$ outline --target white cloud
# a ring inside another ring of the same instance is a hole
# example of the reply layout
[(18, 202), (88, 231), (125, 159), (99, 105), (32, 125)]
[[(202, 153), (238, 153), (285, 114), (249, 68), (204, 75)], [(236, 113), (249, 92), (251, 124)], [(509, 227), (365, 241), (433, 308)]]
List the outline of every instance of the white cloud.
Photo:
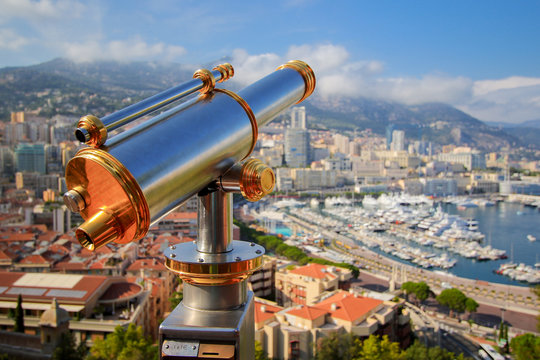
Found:
[[(523, 86), (518, 86), (516, 83), (508, 82), (507, 79), (495, 80), (489, 80), (488, 84), (492, 85), (490, 89), (476, 93), (466, 102), (460, 104), (456, 104), (458, 108), (482, 120), (489, 121), (498, 121), (516, 123), (540, 118), (540, 83), (537, 78), (521, 78), (520, 82)], [(486, 89), (485, 86), (486, 81), (476, 81), (474, 88)], [(476, 83), (481, 83), (478, 87)]]
[(540, 78), (530, 78), (524, 77), (514, 76), (506, 78), (495, 80), (490, 80), (476, 81), (474, 85), (473, 91), (475, 96), (479, 96), (487, 94), (495, 91), (507, 89), (514, 89), (531, 86), (540, 85)]
[(467, 100), (470, 96), (473, 83), (470, 79), (459, 77), (454, 78), (445, 76), (435, 75), (427, 75), (420, 78), (398, 78), (378, 79), (374, 91), (379, 97), (386, 98), (399, 102), (407, 104), (415, 104), (431, 102), (441, 102), (453, 104)]
[(235, 67), (235, 81), (246, 85), (274, 71), (276, 67), (292, 59), (299, 59), (307, 62), (315, 72), (317, 85), (314, 96), (325, 97), (342, 96), (351, 98), (360, 97), (378, 98), (411, 105), (432, 102), (441, 102), (450, 104), (484, 121), (520, 122), (532, 119), (540, 118), (540, 78), (512, 77), (502, 79), (477, 81), (461, 76), (454, 77), (442, 74), (428, 74), (418, 77), (384, 77), (384, 66), (382, 62), (374, 60), (351, 61), (349, 52), (343, 46), (331, 44), (322, 44), (318, 45), (301, 45), (291, 46), (285, 56), (270, 53), (253, 55), (239, 48), (233, 52), (232, 63)]
[(276, 54), (269, 53), (256, 55), (249, 55), (244, 49), (235, 49), (232, 54), (232, 58), (231, 62), (235, 70), (234, 81), (246, 85), (255, 81), (274, 71), (277, 67), (283, 63), (282, 58)]
[(13, 30), (9, 29), (0, 29), (0, 49), (17, 50), (31, 42), (31, 40), (17, 34)]
[(77, 1), (69, 0), (59, 0), (55, 1), (51, 0), (40, 0), (36, 1), (26, 0), (0, 0), (0, 19), (7, 18), (16, 18), (34, 21), (36, 20), (55, 19), (62, 19), (67, 16), (71, 18), (81, 17), (86, 7), (83, 4)]
[(326, 44), (322, 45), (311, 45), (291, 46), (286, 56), (287, 59), (295, 60), (297, 59), (302, 60), (309, 64), (315, 72), (325, 72), (332, 71), (345, 64), (349, 57), (349, 54), (346, 49), (342, 46), (330, 44)]
[(472, 81), (463, 77), (453, 78), (440, 75), (429, 75), (419, 78), (388, 78), (380, 77), (384, 69), (383, 63), (375, 60), (349, 61), (350, 55), (343, 46), (331, 44), (321, 44), (317, 45), (309, 45), (291, 46), (285, 57), (281, 57), (276, 54), (250, 55), (244, 50), (236, 50), (233, 54), (233, 63), (236, 67), (238, 76), (236, 80), (245, 83), (254, 81), (272, 71), (280, 64), (292, 59), (298, 59), (307, 62), (314, 71), (317, 81), (316, 96), (329, 97), (336, 96), (357, 97), (361, 96), (382, 98), (409, 104), (413, 104), (436, 101), (441, 102), (454, 103), (470, 96)]
[(175, 45), (168, 45), (161, 42), (150, 44), (140, 39), (130, 39), (125, 41), (115, 40), (103, 44), (96, 40), (92, 40), (82, 43), (68, 43), (64, 44), (64, 50), (67, 57), (75, 61), (82, 62), (98, 60), (111, 60), (122, 61), (149, 60), (178, 61), (180, 57), (187, 52), (183, 47)]

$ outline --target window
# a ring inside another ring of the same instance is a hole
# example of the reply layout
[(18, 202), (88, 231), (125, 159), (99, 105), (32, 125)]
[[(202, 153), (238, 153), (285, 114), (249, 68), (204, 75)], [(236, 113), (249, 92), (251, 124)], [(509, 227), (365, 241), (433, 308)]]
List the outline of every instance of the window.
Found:
[(290, 355), (289, 358), (292, 359), (299, 359), (300, 357), (300, 345), (299, 341), (295, 340), (291, 341), (290, 342), (290, 347), (289, 351)]

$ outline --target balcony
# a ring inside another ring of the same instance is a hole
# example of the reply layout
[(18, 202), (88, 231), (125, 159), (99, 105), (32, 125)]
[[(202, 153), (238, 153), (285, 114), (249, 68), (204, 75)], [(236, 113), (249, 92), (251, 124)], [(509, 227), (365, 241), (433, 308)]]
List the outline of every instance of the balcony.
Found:
[(372, 334), (378, 329), (379, 323), (375, 318), (368, 318), (361, 323), (357, 325), (352, 327), (352, 333), (355, 335), (363, 337), (367, 337)]
[(390, 322), (392, 319), (394, 311), (391, 307), (387, 307), (385, 306), (378, 310), (374, 315), (377, 320), (382, 324), (386, 324)]
[(257, 272), (259, 273), (253, 274), (250, 278), (251, 282), (254, 282), (262, 279), (263, 278), (263, 274), (261, 272)]

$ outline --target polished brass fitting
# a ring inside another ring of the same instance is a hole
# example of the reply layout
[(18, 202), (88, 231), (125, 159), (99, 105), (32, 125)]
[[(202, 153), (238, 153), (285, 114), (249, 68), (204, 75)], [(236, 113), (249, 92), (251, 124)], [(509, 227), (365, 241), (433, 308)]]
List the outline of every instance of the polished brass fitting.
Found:
[(195, 78), (200, 79), (203, 83), (203, 87), (198, 91), (202, 94), (206, 94), (213, 91), (215, 87), (216, 81), (214, 76), (209, 70), (205, 69), (199, 69), (193, 74), (193, 78)]
[(220, 83), (226, 81), (230, 78), (234, 76), (234, 70), (233, 66), (229, 63), (226, 63), (215, 66), (212, 70), (216, 70), (220, 72), (221, 74), (221, 78), (218, 82)]
[(316, 86), (316, 79), (313, 71), (310, 66), (306, 63), (300, 60), (292, 60), (278, 67), (276, 70), (280, 70), (286, 68), (290, 68), (295, 70), (299, 72), (304, 79), (305, 87), (305, 91), (303, 97), (296, 103), (298, 104), (300, 103), (312, 94)]
[(79, 212), (85, 221), (76, 231), (76, 236), (82, 246), (90, 250), (94, 250), (110, 242), (125, 243), (142, 238), (147, 233), (150, 222), (150, 216), (148, 206), (144, 196), (136, 181), (126, 168), (107, 152), (100, 149), (90, 148), (83, 148), (68, 164), (66, 170), (66, 184), (69, 190), (64, 196), (64, 202), (72, 211)]
[(93, 147), (98, 147), (105, 143), (107, 139), (107, 130), (104, 125), (102, 121), (97, 117), (92, 115), (86, 115), (80, 119), (77, 125), (77, 129), (75, 133), (76, 138), (82, 143), (85, 143)]
[(223, 190), (228, 192), (232, 192), (236, 191), (241, 192), (244, 198), (249, 201), (254, 202), (259, 200), (272, 192), (275, 185), (275, 176), (273, 170), (261, 161), (258, 159), (253, 158), (241, 164), (234, 165), (220, 180), (220, 185)]

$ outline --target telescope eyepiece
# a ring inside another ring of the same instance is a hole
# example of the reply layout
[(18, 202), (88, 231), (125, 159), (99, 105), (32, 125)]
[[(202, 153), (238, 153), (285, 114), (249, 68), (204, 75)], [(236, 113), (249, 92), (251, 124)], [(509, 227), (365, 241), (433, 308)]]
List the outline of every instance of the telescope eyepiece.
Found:
[(84, 128), (77, 128), (75, 131), (75, 136), (78, 141), (82, 143), (86, 143), (86, 142), (90, 141), (90, 133)]

